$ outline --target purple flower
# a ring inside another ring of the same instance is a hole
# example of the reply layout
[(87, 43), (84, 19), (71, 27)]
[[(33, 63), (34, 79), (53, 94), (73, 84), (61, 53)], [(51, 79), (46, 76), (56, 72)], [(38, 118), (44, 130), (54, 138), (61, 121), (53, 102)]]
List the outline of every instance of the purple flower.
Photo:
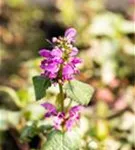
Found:
[(49, 73), (54, 73), (58, 72), (59, 69), (57, 63), (55, 62), (51, 62), (53, 63), (47, 64), (47, 66), (45, 66), (46, 71), (51, 72)]
[(77, 105), (77, 106), (72, 107), (69, 111), (70, 116), (72, 116), (79, 113), (82, 109), (83, 107), (81, 105)]
[(80, 112), (83, 107), (79, 105), (72, 107), (69, 111), (67, 115), (63, 112), (58, 112), (55, 107), (55, 106), (49, 103), (43, 103), (45, 104), (40, 104), (47, 110), (49, 111), (45, 114), (45, 117), (52, 117), (54, 124), (54, 128), (58, 130), (61, 130), (63, 126), (64, 127), (66, 127), (64, 128), (68, 131), (71, 131), (74, 126), (77, 125), (80, 119)]
[(43, 75), (50, 78), (51, 79), (56, 78), (57, 77), (57, 73), (59, 69), (59, 67), (57, 63), (55, 62), (51, 62), (53, 63), (48, 62), (48, 60), (44, 60), (41, 62), (41, 66), (40, 66), (44, 71), (45, 72), (41, 74)]
[(44, 57), (49, 57), (50, 55), (50, 50), (44, 49), (43, 49), (39, 51), (39, 54)]
[(57, 111), (54, 105), (51, 104), (47, 102), (42, 104), (41, 105), (47, 110), (49, 111), (45, 114), (45, 117), (56, 116), (57, 115)]
[(78, 49), (75, 47), (73, 47), (71, 52), (70, 55), (72, 57), (77, 55), (78, 53)]
[(61, 60), (63, 52), (62, 54), (62, 51), (58, 48), (56, 48), (52, 50), (51, 53), (51, 58), (53, 58), (55, 60)]
[(77, 69), (77, 65), (82, 62), (81, 61), (79, 58), (75, 57), (74, 57), (70, 59), (69, 63), (65, 64), (62, 71), (62, 79), (65, 80), (72, 80), (74, 77), (74, 75), (79, 73), (79, 70)]
[(61, 126), (64, 121), (65, 115), (65, 113), (63, 112), (59, 112), (55, 118), (54, 119), (54, 128), (58, 130), (60, 130), (62, 126)]
[(67, 39), (69, 43), (72, 42), (76, 41), (75, 40), (76, 33), (77, 33), (75, 29), (74, 28), (70, 28), (65, 31), (65, 35), (64, 35)]
[(74, 68), (69, 64), (66, 64), (63, 68), (62, 75), (62, 79), (65, 80), (69, 80), (73, 79), (74, 72)]
[(70, 131), (71, 131), (72, 127), (78, 123), (80, 118), (80, 112), (82, 108), (82, 106), (78, 105), (73, 107), (69, 110), (69, 118), (66, 122), (66, 126), (65, 124), (67, 130)]
[(65, 34), (63, 38), (61, 37), (57, 38), (55, 37), (52, 39), (54, 43), (55, 47), (51, 50), (45, 49), (40, 50), (39, 53), (44, 59), (41, 61), (41, 65), (40, 66), (43, 71), (43, 72), (41, 75), (51, 79), (52, 80), (56, 83), (60, 80), (63, 82), (66, 80), (72, 80), (74, 77), (74, 75), (79, 73), (79, 70), (77, 69), (77, 65), (82, 62), (81, 61), (80, 59), (76, 57), (77, 53), (78, 53), (78, 49), (72, 45), (72, 43), (75, 39), (76, 34), (76, 30), (74, 28), (70, 28), (65, 31)]
[(71, 59), (71, 62), (74, 66), (81, 63), (83, 61), (79, 58), (75, 57)]
[(65, 125), (67, 130), (70, 131), (71, 131), (72, 128), (75, 122), (73, 119), (69, 119), (66, 121), (66, 125)]
[(39, 54), (44, 57), (46, 58), (41, 62), (40, 68), (41, 67), (44, 71), (45, 72), (41, 74), (44, 75), (49, 78), (52, 79), (56, 78), (60, 67), (60, 64), (63, 62), (62, 57), (62, 51), (58, 48), (56, 48), (51, 51), (44, 49), (40, 50)]

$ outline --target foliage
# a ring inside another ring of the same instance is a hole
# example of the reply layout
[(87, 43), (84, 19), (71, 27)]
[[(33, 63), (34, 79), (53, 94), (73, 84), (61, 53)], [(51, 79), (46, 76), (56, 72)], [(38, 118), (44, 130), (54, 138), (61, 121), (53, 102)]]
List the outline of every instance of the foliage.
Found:
[(85, 105), (89, 105), (87, 104), (91, 101), (90, 100), (92, 97), (94, 90), (92, 87), (87, 84), (81, 82), (76, 80), (72, 80), (74, 81), (71, 81), (65, 85), (65, 89), (67, 96), (68, 97), (69, 97), (73, 100), (79, 103), (80, 104)]
[(76, 132), (78, 131), (74, 131), (63, 133), (62, 133), (58, 131), (51, 131), (53, 132), (49, 134), (48, 141), (43, 147), (42, 150), (47, 150), (45, 149), (52, 150), (50, 149), (63, 150), (65, 149), (70, 150), (77, 150), (80, 144), (80, 135)]
[(45, 79), (44, 77), (39, 76), (35, 76), (33, 79), (34, 86), (35, 90), (36, 98), (38, 100), (44, 97), (46, 93), (47, 88), (50, 86), (51, 86), (50, 80), (49, 79)]

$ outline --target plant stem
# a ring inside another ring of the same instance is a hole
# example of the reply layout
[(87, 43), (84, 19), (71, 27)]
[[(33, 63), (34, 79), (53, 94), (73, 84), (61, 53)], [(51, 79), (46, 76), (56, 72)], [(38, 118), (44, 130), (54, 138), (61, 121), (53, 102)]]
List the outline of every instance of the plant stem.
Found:
[(64, 111), (64, 97), (63, 88), (61, 83), (59, 83), (60, 96), (61, 100), (60, 99), (61, 105), (61, 111)]

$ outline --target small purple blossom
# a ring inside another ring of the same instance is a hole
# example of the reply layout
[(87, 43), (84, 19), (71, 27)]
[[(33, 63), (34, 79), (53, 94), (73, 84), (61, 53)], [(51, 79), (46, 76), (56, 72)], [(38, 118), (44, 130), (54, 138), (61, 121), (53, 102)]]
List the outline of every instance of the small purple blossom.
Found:
[(49, 111), (45, 114), (45, 117), (48, 117), (57, 115), (57, 111), (54, 105), (51, 104), (47, 102), (40, 105), (42, 106), (47, 110)]
[(61, 129), (62, 126), (61, 126), (64, 121), (65, 115), (65, 113), (63, 112), (59, 112), (55, 118), (54, 116), (54, 128), (58, 130), (62, 130)]
[(54, 126), (55, 129), (59, 130), (63, 129), (62, 128), (63, 125), (67, 131), (71, 131), (73, 127), (79, 123), (80, 117), (80, 112), (83, 107), (79, 105), (73, 107), (69, 110), (67, 114), (66, 114), (63, 112), (58, 112), (55, 107), (55, 106), (49, 103), (43, 103), (45, 104), (40, 104), (47, 110), (49, 111), (45, 114), (45, 117), (51, 117), (53, 118)]
[(51, 53), (52, 58), (54, 58), (56, 60), (61, 60), (63, 52), (58, 48), (56, 48), (52, 50)]
[(75, 57), (71, 59), (71, 62), (74, 66), (81, 63), (82, 62), (80, 58)]
[(62, 79), (65, 80), (69, 80), (73, 79), (74, 76), (73, 76), (75, 72), (74, 71), (73, 65), (72, 67), (70, 64), (66, 64), (63, 68), (62, 75)]
[(75, 40), (76, 33), (77, 33), (75, 29), (74, 28), (70, 28), (65, 31), (65, 35), (64, 35), (67, 39), (69, 43), (72, 42), (76, 41)]
[(77, 69), (77, 65), (81, 63), (81, 60), (77, 57), (76, 56), (78, 53), (78, 49), (72, 45), (72, 42), (75, 41), (76, 31), (74, 28), (70, 28), (65, 31), (64, 38), (61, 37), (59, 38), (54, 37), (52, 40), (55, 45), (55, 46), (52, 50), (44, 49), (40, 50), (39, 53), (44, 59), (41, 61), (41, 65), (40, 66), (43, 71), (42, 76), (43, 76), (47, 77), (56, 82), (60, 79), (63, 83), (65, 80), (72, 80), (74, 77), (74, 75), (79, 73), (79, 70)]
[(82, 108), (82, 106), (78, 105), (73, 107), (69, 110), (69, 118), (66, 122), (66, 127), (68, 131), (71, 131), (72, 127), (78, 123), (80, 119), (80, 112)]
[(49, 57), (50, 55), (50, 51), (46, 49), (41, 49), (43, 50), (40, 50), (39, 54), (44, 57)]
[(44, 72), (44, 73), (41, 74), (43, 75), (51, 79), (52, 79), (56, 78), (60, 67), (60, 65), (62, 62), (62, 51), (60, 49), (56, 48), (56, 49), (51, 50), (53, 51), (46, 50), (44, 49), (39, 52), (39, 54), (43, 57), (44, 57), (46, 58), (42, 61), (40, 66), (42, 70), (43, 68)]
[(75, 47), (73, 47), (71, 52), (70, 55), (72, 57), (77, 55), (78, 53), (78, 49)]

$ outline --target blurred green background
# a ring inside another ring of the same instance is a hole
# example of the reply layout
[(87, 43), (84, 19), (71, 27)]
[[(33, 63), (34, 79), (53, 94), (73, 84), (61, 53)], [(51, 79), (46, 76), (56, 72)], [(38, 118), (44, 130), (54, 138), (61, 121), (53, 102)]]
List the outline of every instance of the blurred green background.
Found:
[[(0, 0), (0, 150), (38, 150), (42, 143), (43, 137), (32, 133), (31, 140), (24, 143), (20, 141), (21, 130), (25, 125), (38, 118), (42, 110), (36, 105), (32, 81), (32, 76), (40, 74), (39, 64), (41, 59), (38, 54), (39, 49), (45, 48), (52, 48), (46, 39), (50, 40), (54, 36), (58, 36), (63, 35), (65, 30), (69, 27), (75, 27), (78, 33), (76, 45), (79, 49), (79, 55), (84, 61), (80, 67), (81, 73), (76, 77), (80, 80), (90, 84), (95, 88), (95, 93), (92, 100), (89, 105), (84, 111), (81, 125), (83, 138), (81, 150), (135, 150), (135, 89), (134, 85), (135, 75), (135, 0), (49, 0)], [(57, 92), (57, 88), (53, 88), (48, 90), (47, 98), (53, 100)]]

